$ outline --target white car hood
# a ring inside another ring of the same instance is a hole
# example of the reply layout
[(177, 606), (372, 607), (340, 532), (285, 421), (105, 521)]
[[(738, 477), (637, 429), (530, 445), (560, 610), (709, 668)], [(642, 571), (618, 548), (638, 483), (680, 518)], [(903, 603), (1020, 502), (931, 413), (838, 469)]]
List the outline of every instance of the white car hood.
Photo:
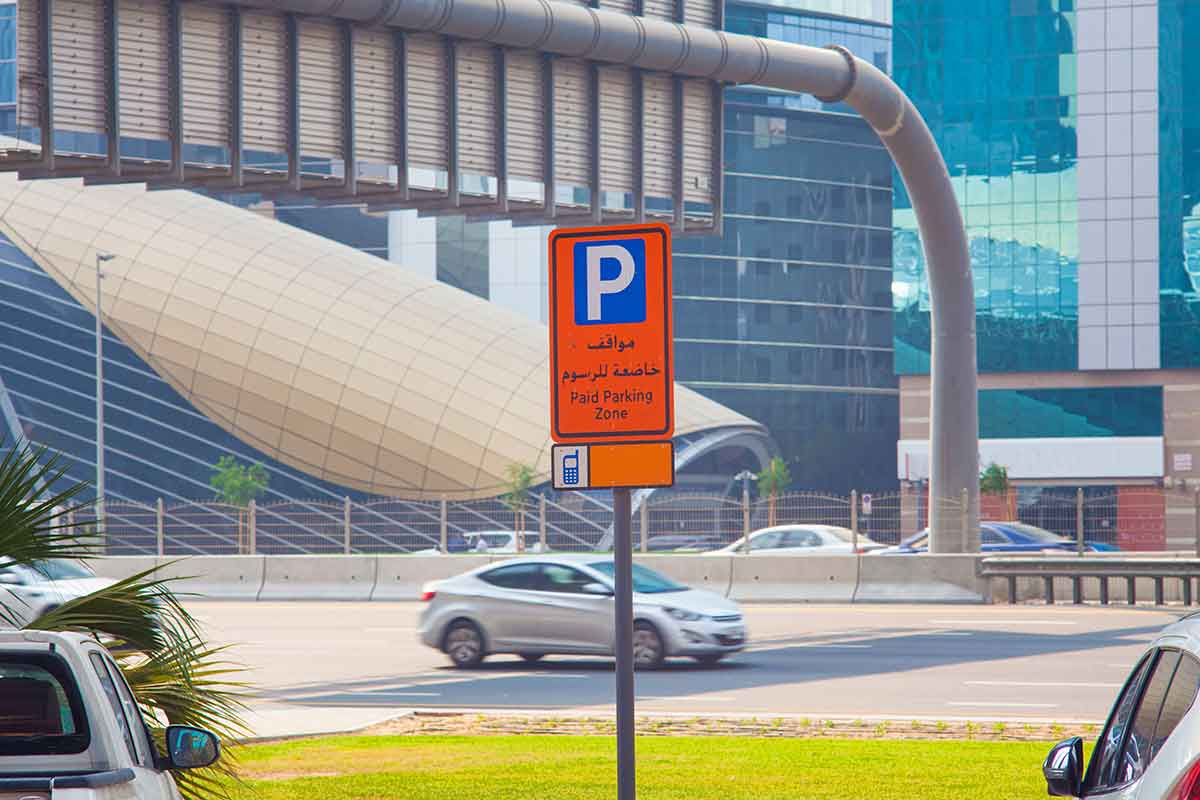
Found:
[(42, 591), (48, 596), (53, 596), (65, 601), (78, 598), (112, 585), (117, 582), (113, 579), (98, 577), (50, 581), (31, 585), (29, 588)]
[(735, 602), (711, 591), (695, 589), (689, 589), (685, 591), (645, 594), (636, 592), (633, 601), (637, 604), (676, 608), (710, 616), (740, 614), (740, 608)]

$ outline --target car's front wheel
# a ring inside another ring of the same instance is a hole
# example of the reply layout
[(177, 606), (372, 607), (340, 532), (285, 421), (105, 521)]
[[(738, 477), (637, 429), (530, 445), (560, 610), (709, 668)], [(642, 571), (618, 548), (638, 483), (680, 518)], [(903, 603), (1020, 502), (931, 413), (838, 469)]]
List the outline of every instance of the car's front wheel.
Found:
[(444, 649), (456, 668), (467, 668), (477, 666), (485, 657), (483, 637), (478, 627), (468, 620), (456, 620), (449, 628), (444, 639)]
[(635, 669), (646, 670), (657, 669), (662, 663), (665, 657), (665, 649), (662, 637), (654, 625), (643, 620), (637, 620), (634, 625), (633, 658)]

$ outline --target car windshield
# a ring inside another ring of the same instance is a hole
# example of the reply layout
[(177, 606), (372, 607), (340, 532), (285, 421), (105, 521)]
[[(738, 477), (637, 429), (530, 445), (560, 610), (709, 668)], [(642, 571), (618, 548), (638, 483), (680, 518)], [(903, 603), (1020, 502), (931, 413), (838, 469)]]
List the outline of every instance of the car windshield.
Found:
[(488, 547), (504, 547), (511, 546), (512, 542), (512, 535), (505, 533), (480, 533), (476, 534), (468, 534), (467, 538), (474, 541), (481, 539), (485, 542)]
[(1038, 542), (1050, 544), (1060, 544), (1066, 540), (1059, 535), (1047, 530), (1034, 526), (1023, 523), (1013, 522), (1003, 522), (1003, 526), (1016, 531)]
[(78, 562), (57, 559), (34, 562), (32, 568), (49, 580), (62, 580), (85, 579), (96, 577), (92, 571)]
[(89, 744), (88, 726), (77, 687), (69, 670), (58, 657), (48, 654), (0, 655), (0, 756), (16, 756), (70, 754), (83, 752)]
[[(634, 563), (632, 576), (634, 592), (645, 594), (652, 594), (685, 591), (689, 588), (677, 583), (655, 571)], [(589, 564), (590, 567), (602, 573), (610, 578), (614, 577), (615, 566), (613, 561), (600, 561)]]

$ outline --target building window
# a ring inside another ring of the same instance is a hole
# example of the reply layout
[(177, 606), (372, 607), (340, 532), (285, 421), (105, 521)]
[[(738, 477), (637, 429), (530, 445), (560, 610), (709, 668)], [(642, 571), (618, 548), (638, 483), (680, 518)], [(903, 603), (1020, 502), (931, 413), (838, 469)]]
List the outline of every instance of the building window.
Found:
[(17, 7), (15, 3), (0, 4), (0, 107), (16, 105), (17, 72), (16, 13)]

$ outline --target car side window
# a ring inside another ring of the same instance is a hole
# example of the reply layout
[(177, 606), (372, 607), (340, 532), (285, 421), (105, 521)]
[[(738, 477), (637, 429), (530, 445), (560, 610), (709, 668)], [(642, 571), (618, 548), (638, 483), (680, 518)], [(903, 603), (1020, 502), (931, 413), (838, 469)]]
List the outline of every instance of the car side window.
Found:
[(818, 534), (804, 529), (786, 532), (781, 547), (815, 547), (820, 546), (822, 542)]
[(491, 584), (504, 588), (527, 590), (533, 590), (538, 588), (540, 565), (532, 563), (524, 563), (500, 567), (480, 574), (479, 578)]
[(140, 763), (147, 768), (154, 768), (154, 746), (137, 702), (121, 671), (111, 659), (104, 660), (116, 688), (130, 726), (131, 734), (142, 754)]
[(140, 763), (139, 756), (131, 732), (119, 695), (102, 657), (98, 653), (92, 652), (90, 656), (91, 663), (115, 716), (123, 738), (126, 744), (131, 759), (135, 762)]
[(986, 527), (981, 529), (981, 543), (986, 544), (1008, 544), (1007, 540), (995, 531)]
[(1118, 771), (1121, 754), (1127, 731), (1148, 678), (1158, 659), (1158, 653), (1154, 652), (1143, 658), (1128, 679), (1117, 701), (1093, 752), (1084, 782), (1085, 794), (1104, 790), (1114, 785), (1111, 781)]
[(774, 549), (780, 546), (780, 542), (782, 538), (782, 532), (770, 532), (751, 538), (750, 550), (761, 550)]
[(1142, 776), (1152, 757), (1152, 747), (1155, 731), (1171, 681), (1181, 656), (1178, 651), (1163, 650), (1147, 683), (1137, 710), (1132, 720), (1121, 757), (1117, 762), (1116, 771), (1109, 778), (1109, 785), (1118, 786), (1133, 781)]
[(545, 564), (542, 570), (542, 590), (561, 593), (582, 594), (584, 585), (595, 582), (595, 580), (578, 570), (571, 567), (559, 564)]
[(1183, 652), (1177, 666), (1155, 727), (1150, 754), (1151, 760), (1155, 757), (1194, 702), (1200, 685), (1200, 661), (1189, 654)]

